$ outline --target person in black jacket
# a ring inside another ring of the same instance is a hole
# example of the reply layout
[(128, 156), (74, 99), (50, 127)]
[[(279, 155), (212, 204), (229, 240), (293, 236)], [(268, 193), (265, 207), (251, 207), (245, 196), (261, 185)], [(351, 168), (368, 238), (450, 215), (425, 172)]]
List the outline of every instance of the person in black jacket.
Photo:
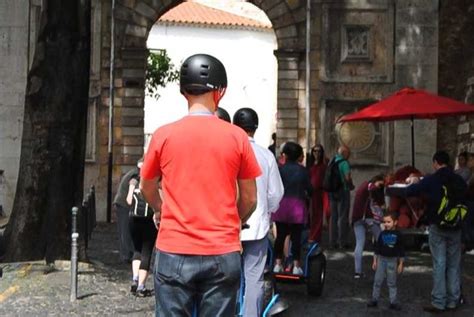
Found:
[(433, 156), (433, 167), (436, 172), (419, 180), (415, 178), (410, 179), (413, 184), (407, 187), (406, 196), (415, 196), (424, 195), (427, 199), (427, 207), (424, 216), (425, 221), (429, 226), (429, 244), (433, 262), (433, 288), (431, 294), (431, 303), (422, 308), (428, 312), (441, 312), (447, 310), (453, 310), (457, 308), (460, 302), (461, 292), (460, 284), (461, 270), (461, 226), (452, 228), (444, 228), (438, 211), (444, 199), (444, 190), (447, 189), (449, 194), (449, 200), (455, 204), (464, 200), (466, 196), (467, 186), (463, 179), (458, 175), (453, 172), (449, 165), (450, 162), (448, 153), (444, 151), (437, 151)]
[(390, 302), (389, 308), (395, 310), (400, 310), (401, 308), (397, 301), (397, 288), (396, 284), (397, 274), (403, 273), (404, 259), (405, 253), (401, 238), (400, 232), (396, 230), (398, 217), (396, 213), (392, 212), (384, 215), (383, 220), (384, 229), (380, 234), (376, 245), (372, 268), (376, 271), (374, 279), (372, 298), (367, 305), (370, 307), (377, 307), (380, 294), (381, 287), (386, 276)]

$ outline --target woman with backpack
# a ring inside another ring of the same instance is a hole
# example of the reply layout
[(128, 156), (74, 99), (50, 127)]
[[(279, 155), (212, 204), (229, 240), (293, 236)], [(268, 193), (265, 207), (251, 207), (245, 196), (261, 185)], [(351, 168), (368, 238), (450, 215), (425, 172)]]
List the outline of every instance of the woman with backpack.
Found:
[[(134, 248), (134, 252), (132, 260), (132, 271), (133, 277), (130, 291), (134, 295), (141, 297), (151, 296), (152, 292), (144, 286), (148, 276), (152, 254), (154, 247), (157, 234), (157, 228), (153, 220), (154, 211), (146, 202), (140, 192), (139, 185), (140, 180), (138, 176), (134, 176), (129, 183), (129, 189), (127, 197), (127, 202), (130, 206), (130, 232), (132, 237)], [(143, 165), (139, 163), (139, 168)]]
[[(276, 223), (277, 233), (275, 244), (275, 249), (276, 259), (274, 269), (274, 273), (280, 273), (284, 270), (291, 272), (296, 275), (302, 275), (303, 273), (300, 262), (301, 248), (301, 234), (307, 218), (307, 203), (312, 192), (312, 188), (308, 171), (305, 167), (300, 164), (303, 160), (304, 156), (302, 147), (298, 144), (293, 142), (287, 142), (282, 150), (286, 158), (286, 163), (280, 167), (280, 173), (284, 187), (284, 194), (278, 210), (272, 216), (272, 220)], [(288, 267), (284, 268), (283, 257), (283, 253), (285, 238), (290, 233), (291, 246), (291, 250), (293, 261)]]

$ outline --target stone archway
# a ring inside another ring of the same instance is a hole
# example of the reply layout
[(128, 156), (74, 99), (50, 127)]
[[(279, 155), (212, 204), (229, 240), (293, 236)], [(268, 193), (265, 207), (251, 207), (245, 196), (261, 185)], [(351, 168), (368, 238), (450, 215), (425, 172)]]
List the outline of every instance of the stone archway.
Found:
[[(117, 0), (115, 15), (116, 20), (115, 87), (113, 162), (113, 189), (115, 189), (123, 172), (132, 167), (143, 154), (143, 142), (145, 70), (147, 54), (146, 41), (151, 28), (159, 17), (183, 1), (157, 0)], [(305, 2), (293, 0), (256, 0), (249, 1), (265, 12), (272, 23), (279, 49), (275, 52), (278, 62), (278, 90), (277, 97), (279, 117), (277, 131), (280, 142), (289, 139), (303, 141), (304, 133), (304, 120), (298, 120), (301, 115), (304, 119), (304, 84), (299, 83), (304, 80), (304, 68), (299, 67), (304, 56)], [(108, 82), (110, 46), (105, 40), (102, 44), (101, 65), (101, 105), (98, 112), (97, 141), (97, 162), (87, 167), (96, 177), (99, 210), (105, 210), (106, 201), (107, 151), (107, 133), (109, 97)], [(110, 17), (110, 1), (104, 1), (102, 17)], [(110, 34), (110, 25), (105, 24), (101, 27), (105, 34)], [(100, 220), (105, 219), (105, 215), (99, 215)]]

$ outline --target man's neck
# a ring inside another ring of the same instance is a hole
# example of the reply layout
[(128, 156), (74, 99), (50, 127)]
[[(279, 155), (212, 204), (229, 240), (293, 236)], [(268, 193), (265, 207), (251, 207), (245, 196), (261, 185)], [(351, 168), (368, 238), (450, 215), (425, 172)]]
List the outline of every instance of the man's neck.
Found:
[(188, 111), (189, 113), (198, 112), (205, 112), (214, 113), (216, 109), (217, 108), (215, 104), (212, 96), (213, 96), (211, 92), (196, 96), (192, 95), (187, 95), (188, 107)]

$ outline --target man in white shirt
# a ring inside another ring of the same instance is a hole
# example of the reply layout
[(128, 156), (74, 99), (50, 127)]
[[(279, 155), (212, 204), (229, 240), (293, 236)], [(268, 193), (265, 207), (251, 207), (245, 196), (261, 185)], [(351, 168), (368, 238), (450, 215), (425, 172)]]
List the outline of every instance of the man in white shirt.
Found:
[(257, 114), (253, 109), (247, 108), (241, 108), (233, 115), (233, 124), (238, 126), (247, 132), (252, 147), (257, 160), (262, 171), (262, 175), (256, 178), (257, 188), (257, 205), (256, 209), (246, 223), (250, 226), (241, 232), (241, 238), (243, 249), (243, 261), (245, 284), (244, 316), (253, 317), (260, 316), (263, 309), (264, 285), (264, 272), (267, 254), (268, 242), (267, 236), (270, 226), (270, 214), (277, 210), (284, 193), (284, 189), (276, 161), (274, 156), (268, 149), (256, 144), (253, 137), (258, 126), (258, 118)]

